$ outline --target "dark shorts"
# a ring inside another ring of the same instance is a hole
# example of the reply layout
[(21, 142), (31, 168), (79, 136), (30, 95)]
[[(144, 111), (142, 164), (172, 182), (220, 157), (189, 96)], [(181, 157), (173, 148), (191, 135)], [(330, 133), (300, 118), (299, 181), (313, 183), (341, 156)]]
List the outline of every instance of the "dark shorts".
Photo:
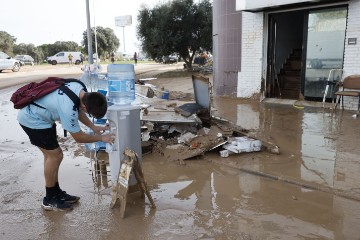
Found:
[(56, 125), (55, 122), (51, 128), (43, 129), (32, 129), (24, 126), (20, 124), (21, 126), (28, 136), (30, 140), (31, 144), (32, 144), (38, 147), (48, 150), (53, 150), (59, 147), (58, 141), (57, 140)]

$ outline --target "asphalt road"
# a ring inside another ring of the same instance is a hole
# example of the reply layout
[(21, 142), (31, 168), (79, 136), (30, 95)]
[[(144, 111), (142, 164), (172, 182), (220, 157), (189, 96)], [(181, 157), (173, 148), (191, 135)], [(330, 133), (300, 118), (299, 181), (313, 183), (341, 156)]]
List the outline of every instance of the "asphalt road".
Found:
[[(83, 65), (74, 65), (70, 66), (67, 64), (49, 65), (27, 66), (22, 67), (19, 72), (13, 72), (10, 70), (5, 70), (0, 73), (0, 89), (4, 89), (9, 87), (18, 85), (22, 85), (29, 82), (36, 81), (40, 81), (45, 79), (50, 76), (54, 77), (75, 78), (80, 78), (83, 73), (81, 69)], [(138, 75), (149, 72), (159, 73), (165, 71), (169, 71), (183, 68), (182, 67), (182, 63), (168, 65), (155, 63), (138, 63), (135, 67), (135, 74)], [(107, 64), (101, 64), (102, 68), (102, 72), (106, 73)]]

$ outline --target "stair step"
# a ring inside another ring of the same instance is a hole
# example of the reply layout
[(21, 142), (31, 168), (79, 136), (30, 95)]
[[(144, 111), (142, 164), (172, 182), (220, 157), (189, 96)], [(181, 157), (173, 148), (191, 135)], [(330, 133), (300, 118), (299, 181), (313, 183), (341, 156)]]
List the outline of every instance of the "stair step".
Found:
[(284, 77), (285, 75), (288, 76), (300, 76), (300, 71), (298, 70), (290, 70), (284, 69)]
[(300, 57), (301, 59), (302, 55), (302, 50), (300, 49), (294, 49), (291, 55), (292, 56), (296, 57)]
[(291, 68), (294, 70), (301, 70), (301, 60), (292, 60), (291, 62), (290, 60)]
[(285, 75), (281, 77), (284, 82), (295, 82), (300, 83), (300, 77), (298, 76), (285, 76)]
[(301, 68), (301, 62), (299, 67), (296, 63), (293, 64), (289, 63), (284, 65), (283, 64), (283, 69), (287, 71), (296, 71), (300, 72)]
[(287, 89), (300, 89), (300, 83), (301, 85), (300, 77), (298, 76), (281, 76), (280, 81), (281, 79), (281, 84), (282, 88)]
[(282, 89), (281, 92), (281, 98), (288, 99), (299, 99), (300, 94), (300, 90), (296, 89)]

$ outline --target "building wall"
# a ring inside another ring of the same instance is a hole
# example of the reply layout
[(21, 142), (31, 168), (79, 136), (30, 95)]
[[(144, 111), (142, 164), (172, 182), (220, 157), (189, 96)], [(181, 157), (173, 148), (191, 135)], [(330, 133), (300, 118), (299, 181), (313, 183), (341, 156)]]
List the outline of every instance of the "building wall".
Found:
[[(345, 76), (352, 75), (360, 75), (360, 13), (360, 0), (354, 0), (350, 1), (348, 11), (348, 20), (346, 34), (345, 44), (344, 63), (344, 68), (343, 66)], [(358, 98), (352, 97), (344, 97), (344, 108), (351, 110), (357, 110), (358, 102)], [(348, 45), (348, 38), (357, 38), (357, 45)]]
[[(242, 98), (250, 98), (256, 96), (260, 96), (260, 91), (262, 76), (266, 75), (261, 73), (264, 70), (263, 61), (264, 56), (263, 51), (264, 47), (267, 43), (267, 39), (265, 39), (264, 34), (266, 31), (266, 25), (264, 30), (264, 13), (262, 12), (255, 13), (247, 12), (242, 12), (242, 42), (241, 46), (242, 50), (241, 61), (241, 69), (238, 74), (237, 97)], [(344, 58), (344, 65), (343, 67), (345, 76), (356, 74), (360, 74), (360, 13), (360, 0), (351, 0), (349, 3), (348, 20), (346, 34)], [(357, 110), (358, 99), (353, 97), (344, 97), (344, 108), (350, 110)], [(357, 45), (348, 45), (348, 38), (357, 38)]]
[(243, 12), (242, 14), (243, 18), (242, 23), (242, 42), (241, 49), (242, 47), (241, 66), (241, 72), (239, 72), (238, 77), (237, 97), (242, 98), (250, 98), (260, 96), (261, 78), (263, 55), (263, 43), (264, 45), (263, 37), (264, 17), (262, 12), (256, 13)]
[(241, 68), (241, 23), (242, 19), (241, 12), (235, 12), (235, 0), (213, 0), (213, 53), (214, 57), (213, 68), (213, 89), (215, 95), (220, 95), (236, 97), (238, 80), (238, 73)]

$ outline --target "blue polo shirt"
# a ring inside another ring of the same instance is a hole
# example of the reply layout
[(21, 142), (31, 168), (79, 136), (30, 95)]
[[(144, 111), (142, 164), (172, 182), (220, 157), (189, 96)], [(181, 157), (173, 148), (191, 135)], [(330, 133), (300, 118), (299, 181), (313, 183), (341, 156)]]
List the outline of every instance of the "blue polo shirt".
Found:
[[(64, 92), (58, 89), (53, 92), (33, 102), (39, 105), (44, 107), (45, 109), (39, 107), (35, 105), (31, 104), (19, 110), (18, 116), (17, 118), (20, 124), (29, 128), (36, 129), (40, 129), (51, 128), (55, 121), (60, 121), (63, 128), (71, 133), (75, 133), (81, 130), (79, 125), (78, 116), (78, 112), (75, 108), (75, 104)], [(74, 82), (70, 82), (65, 85), (71, 90), (78, 96), (80, 95), (80, 91), (84, 89), (81, 84)]]

